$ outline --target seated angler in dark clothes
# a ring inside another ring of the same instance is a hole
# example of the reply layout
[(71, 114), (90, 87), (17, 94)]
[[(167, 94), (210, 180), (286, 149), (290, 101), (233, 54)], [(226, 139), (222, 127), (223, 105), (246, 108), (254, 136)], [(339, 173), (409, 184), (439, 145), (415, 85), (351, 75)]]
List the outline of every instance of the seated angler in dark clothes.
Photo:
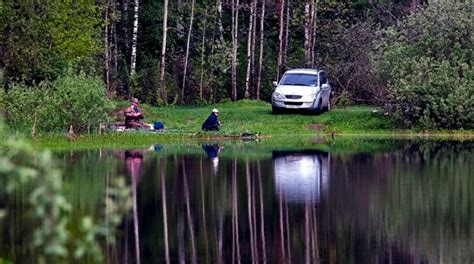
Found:
[(125, 124), (126, 128), (149, 128), (149, 126), (139, 120), (144, 118), (142, 113), (139, 107), (138, 106), (138, 99), (134, 98), (131, 100), (131, 104), (125, 111)]
[(219, 129), (220, 123), (218, 120), (219, 111), (217, 109), (213, 109), (212, 112), (206, 120), (202, 125), (202, 130), (205, 131), (218, 131)]

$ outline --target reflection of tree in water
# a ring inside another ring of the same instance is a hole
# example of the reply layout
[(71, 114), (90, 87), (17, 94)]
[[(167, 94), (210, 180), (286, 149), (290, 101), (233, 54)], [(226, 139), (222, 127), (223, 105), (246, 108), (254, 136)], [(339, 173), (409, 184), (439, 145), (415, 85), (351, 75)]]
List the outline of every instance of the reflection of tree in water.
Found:
[(125, 150), (125, 166), (128, 173), (131, 179), (132, 191), (132, 199), (133, 217), (134, 233), (135, 251), (136, 263), (140, 264), (140, 249), (139, 226), (138, 212), (137, 199), (137, 185), (139, 184), (141, 175), (140, 173), (143, 160), (143, 150)]
[(474, 168), (474, 144), (470, 143), (438, 142), (427, 142), (410, 145), (394, 154), (392, 158), (403, 165), (393, 170), (388, 180), (386, 192), (375, 191), (371, 200), (371, 216), (390, 241), (400, 241), (400, 247), (411, 255), (418, 259), (425, 258), (428, 262), (463, 263), (471, 262), (474, 258), (474, 248), (471, 243), (474, 238), (474, 195), (472, 191), (474, 187), (474, 180), (472, 172)]
[[(444, 207), (442, 200), (435, 200), (428, 203), (424, 198), (420, 200), (431, 214), (430, 218), (412, 219), (417, 213), (410, 197), (425, 195), (425, 191), (435, 187), (449, 190), (451, 185), (440, 187), (440, 169), (434, 170), (456, 162), (467, 170), (473, 170), (465, 164), (472, 161), (466, 150), (455, 151), (454, 155), (437, 151), (432, 154), (432, 148), (424, 146), (422, 153), (431, 153), (422, 161), (419, 157), (427, 154), (413, 154), (412, 149), (370, 154), (335, 154), (323, 164), (324, 157), (318, 156), (314, 163), (328, 168), (325, 173), (330, 174), (318, 199), (299, 200), (280, 194), (273, 174), (274, 164), (268, 157), (254, 159), (221, 153), (221, 162), (218, 174), (214, 175), (207, 154), (197, 155), (170, 155), (148, 159), (143, 168), (145, 177), (141, 179), (138, 208), (140, 219), (140, 242), (142, 258), (149, 262), (181, 260), (202, 262), (229, 263), (261, 262), (265, 259), (268, 263), (291, 261), (297, 263), (322, 261), (342, 263), (373, 262), (412, 262), (427, 260), (427, 255), (436, 256), (434, 249), (444, 249), (446, 262), (459, 260), (446, 256), (455, 252), (469, 252), (467, 239), (472, 238), (472, 226), (469, 220), (474, 218), (468, 209), (469, 194), (457, 206), (460, 216), (449, 222), (443, 219), (457, 214), (450, 211), (441, 214), (439, 209)], [(455, 173), (465, 188), (472, 186), (472, 181), (459, 173)], [(449, 236), (448, 223), (453, 223), (457, 229)], [(453, 251), (449, 243), (459, 246), (459, 250)], [(423, 242), (422, 236), (430, 237), (430, 242)], [(442, 199), (432, 193), (432, 199)], [(425, 221), (433, 223), (422, 226)], [(421, 217), (425, 214), (421, 209)]]

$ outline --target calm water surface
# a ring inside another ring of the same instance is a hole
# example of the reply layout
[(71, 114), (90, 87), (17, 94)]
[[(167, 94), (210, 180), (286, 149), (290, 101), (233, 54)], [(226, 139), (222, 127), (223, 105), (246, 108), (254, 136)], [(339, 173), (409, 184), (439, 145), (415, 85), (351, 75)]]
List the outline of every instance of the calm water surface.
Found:
[[(230, 263), (234, 262), (285, 263), (458, 263), (474, 263), (474, 142), (402, 140), (386, 142), (383, 150), (359, 152), (337, 151), (324, 152), (311, 147), (287, 149), (266, 147), (260, 148), (258, 143), (240, 144), (219, 143), (191, 144), (183, 146), (157, 145), (139, 149), (107, 150), (87, 150), (54, 153), (58, 166), (64, 169), (64, 186), (67, 199), (72, 203), (75, 214), (102, 215), (104, 197), (112, 177), (124, 177), (130, 190), (130, 209), (118, 228), (115, 244), (104, 242), (103, 250), (107, 263), (161, 263), (165, 262)], [(36, 258), (29, 248), (31, 220), (19, 211), (9, 215), (1, 223), (0, 257), (18, 263), (27, 263)], [(8, 202), (26, 198), (19, 195)]]

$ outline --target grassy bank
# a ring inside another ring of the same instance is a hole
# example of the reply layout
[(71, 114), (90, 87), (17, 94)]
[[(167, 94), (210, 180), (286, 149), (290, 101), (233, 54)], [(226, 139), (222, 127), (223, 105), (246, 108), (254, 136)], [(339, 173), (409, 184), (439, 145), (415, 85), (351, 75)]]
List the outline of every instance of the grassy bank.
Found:
[[(474, 135), (474, 131), (422, 131), (414, 129), (402, 129), (380, 110), (374, 107), (366, 106), (337, 107), (328, 112), (317, 114), (291, 112), (283, 115), (272, 115), (271, 110), (271, 105), (262, 101), (242, 100), (235, 102), (228, 102), (207, 106), (174, 106), (155, 108), (146, 105), (142, 106), (147, 122), (159, 121), (163, 122), (169, 133), (189, 133), (201, 136), (211, 135), (215, 136), (238, 135), (242, 133), (257, 133), (268, 136), (285, 135), (317, 135), (334, 133), (340, 135), (389, 135), (400, 134), (404, 135), (411, 134), (467, 134)], [(201, 125), (213, 108), (218, 108), (220, 112), (221, 130), (217, 133), (201, 133)]]
[(336, 108), (328, 112), (317, 115), (308, 113), (291, 113), (280, 115), (272, 115), (270, 104), (260, 101), (242, 100), (234, 103), (226, 102), (210, 106), (176, 106), (155, 108), (147, 106), (142, 107), (146, 117), (146, 122), (161, 121), (170, 132), (193, 133), (202, 134), (200, 128), (202, 123), (210, 113), (213, 108), (218, 108), (220, 112), (221, 131), (216, 134), (224, 136), (245, 133), (258, 133), (262, 135), (303, 135), (326, 134), (334, 132), (338, 134), (371, 134), (404, 133), (410, 132), (397, 129), (396, 125), (386, 116), (379, 112), (374, 112), (375, 108), (371, 107), (357, 106), (340, 108)]
[[(38, 137), (33, 140), (33, 144), (39, 148), (66, 149), (97, 148), (125, 148), (142, 147), (153, 144), (165, 144), (170, 142), (186, 147), (187, 144), (196, 145), (208, 141), (231, 139), (240, 139), (241, 133), (259, 133), (260, 144), (267, 144), (272, 146), (293, 147), (299, 148), (307, 146), (311, 148), (318, 144), (323, 148), (332, 148), (351, 149), (361, 147), (361, 142), (367, 143), (363, 149), (370, 149), (375, 141), (365, 139), (385, 138), (384, 139), (405, 137), (412, 138), (441, 137), (445, 139), (450, 137), (472, 139), (474, 135), (473, 131), (430, 131), (429, 134), (415, 130), (399, 129), (391, 119), (373, 107), (363, 106), (339, 107), (328, 112), (317, 115), (294, 113), (279, 115), (271, 115), (271, 105), (264, 102), (244, 100), (234, 103), (226, 102), (210, 106), (173, 106), (156, 108), (145, 105), (141, 106), (147, 122), (160, 121), (164, 123), (166, 132), (152, 133), (143, 131), (114, 133), (107, 133), (103, 135), (82, 135), (68, 141), (63, 133)], [(222, 127), (220, 132), (202, 132), (200, 128), (203, 121), (214, 107), (219, 108)], [(127, 102), (118, 102), (123, 107), (127, 107)]]

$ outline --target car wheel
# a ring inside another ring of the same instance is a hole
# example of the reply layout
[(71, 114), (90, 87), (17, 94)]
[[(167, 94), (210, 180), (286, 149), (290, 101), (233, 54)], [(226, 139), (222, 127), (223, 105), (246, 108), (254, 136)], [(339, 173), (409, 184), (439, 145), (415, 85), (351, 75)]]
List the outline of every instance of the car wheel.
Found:
[(282, 108), (272, 106), (272, 114), (276, 115), (281, 114), (283, 113), (283, 109), (280, 109)]

